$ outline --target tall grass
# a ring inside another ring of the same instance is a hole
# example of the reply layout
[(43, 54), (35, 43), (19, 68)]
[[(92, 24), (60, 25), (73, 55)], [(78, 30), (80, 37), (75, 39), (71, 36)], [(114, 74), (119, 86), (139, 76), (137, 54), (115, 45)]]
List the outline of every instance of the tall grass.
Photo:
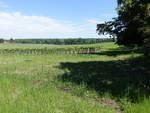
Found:
[[(147, 98), (143, 101), (136, 101), (137, 97), (139, 97), (139, 100), (143, 99), (147, 92), (147, 89), (143, 89), (143, 85), (137, 83), (142, 83), (144, 76), (149, 75), (149, 68), (150, 63), (149, 59), (143, 57), (143, 55), (139, 53), (132, 53), (126, 48), (117, 46), (112, 43), (105, 43), (100, 45), (101, 49), (100, 53), (88, 54), (38, 54), (40, 55), (32, 54), (1, 54), (0, 57), (0, 113), (118, 113), (122, 112), (129, 113), (149, 113), (149, 107), (150, 102)], [(128, 101), (119, 101), (125, 98)]]
[(127, 102), (124, 106), (125, 111), (123, 112), (128, 113), (150, 113), (150, 106), (149, 108), (150, 104), (150, 100), (149, 99), (145, 99), (139, 103), (134, 104), (128, 103)]

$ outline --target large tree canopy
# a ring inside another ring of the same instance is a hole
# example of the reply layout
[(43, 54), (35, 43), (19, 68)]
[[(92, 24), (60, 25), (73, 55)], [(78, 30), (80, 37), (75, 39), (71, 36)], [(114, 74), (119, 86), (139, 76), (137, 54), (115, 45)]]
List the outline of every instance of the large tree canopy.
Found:
[(129, 46), (130, 45), (135, 45), (141, 46), (145, 44), (145, 43), (149, 43), (150, 37), (150, 0), (118, 0), (118, 8), (117, 6), (118, 17), (113, 19), (112, 21), (106, 22), (102, 24), (98, 24), (97, 26), (97, 30), (99, 34), (109, 34), (115, 36), (117, 36), (117, 43)]

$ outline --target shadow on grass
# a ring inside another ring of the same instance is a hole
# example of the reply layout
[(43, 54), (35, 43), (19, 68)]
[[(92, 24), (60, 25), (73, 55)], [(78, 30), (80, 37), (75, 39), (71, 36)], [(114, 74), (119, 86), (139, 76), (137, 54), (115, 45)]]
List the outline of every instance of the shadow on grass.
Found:
[(114, 56), (122, 55), (134, 53), (142, 53), (142, 51), (140, 50), (132, 50), (132, 48), (124, 47), (118, 47), (116, 48), (110, 48), (106, 51), (104, 51), (97, 53), (93, 53), (91, 54), (101, 55)]
[(124, 51), (119, 50), (121, 51), (114, 50), (110, 50), (112, 51), (106, 51), (98, 53), (93, 53), (91, 54), (101, 55), (114, 56), (123, 55), (132, 53), (132, 52), (128, 50)]
[(141, 57), (136, 59), (121, 61), (97, 61), (85, 62), (71, 63), (69, 62), (61, 63), (60, 68), (69, 70), (69, 72), (67, 72), (58, 79), (62, 80), (64, 82), (71, 82), (79, 85), (82, 84), (86, 84), (87, 88), (92, 89), (96, 91), (101, 95), (105, 94), (106, 92), (111, 94), (113, 97), (118, 98), (126, 96), (134, 102), (135, 102), (140, 98), (138, 97), (143, 98), (146, 94), (148, 95), (149, 91), (148, 93), (150, 82), (150, 62), (147, 58)]

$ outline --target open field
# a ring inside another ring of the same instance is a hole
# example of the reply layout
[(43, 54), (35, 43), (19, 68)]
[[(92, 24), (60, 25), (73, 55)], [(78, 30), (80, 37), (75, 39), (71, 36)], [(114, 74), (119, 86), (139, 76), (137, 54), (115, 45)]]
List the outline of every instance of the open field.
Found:
[[(100, 47), (100, 51), (90, 54), (22, 54), (1, 54), (0, 57), (0, 113), (150, 113), (150, 100), (148, 99), (149, 93), (149, 87), (150, 63), (150, 59), (144, 57), (143, 54), (130, 51), (129, 49), (124, 47), (120, 47), (111, 43), (104, 43), (102, 44), (91, 45), (77, 46), (79, 47)], [(8, 49), (15, 48), (55, 48), (69, 48), (70, 46), (64, 46), (44, 45), (19, 45), (9, 44), (3, 45), (3, 43), (0, 47), (1, 49), (8, 48)], [(71, 46), (71, 48), (76, 47), (76, 46)]]

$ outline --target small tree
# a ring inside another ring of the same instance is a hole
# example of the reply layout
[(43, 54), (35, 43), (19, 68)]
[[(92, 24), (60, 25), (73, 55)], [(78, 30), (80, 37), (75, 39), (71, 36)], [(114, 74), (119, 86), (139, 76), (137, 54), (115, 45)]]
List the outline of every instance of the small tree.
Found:
[(12, 37), (10, 40), (10, 43), (13, 43), (14, 41), (14, 39)]
[(4, 43), (4, 39), (0, 39), (0, 43)]

